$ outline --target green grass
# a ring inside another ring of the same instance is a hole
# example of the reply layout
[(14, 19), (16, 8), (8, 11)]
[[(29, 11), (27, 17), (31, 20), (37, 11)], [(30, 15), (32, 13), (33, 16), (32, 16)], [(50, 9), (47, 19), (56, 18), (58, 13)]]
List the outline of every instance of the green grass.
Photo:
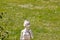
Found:
[[(31, 40), (60, 40), (60, 0), (0, 0), (0, 16), (2, 11), (3, 13), (2, 18), (3, 16), (2, 20), (0, 17), (0, 27), (1, 25), (4, 29), (0, 34), (4, 32), (4, 31), (8, 31), (9, 33), (9, 37), (7, 38), (4, 39), (6, 40), (19, 40), (20, 38), (20, 34), (22, 29), (24, 29), (23, 24), (24, 20), (27, 19), (29, 20), (31, 24), (31, 28), (33, 32), (34, 36), (34, 39)], [(28, 7), (23, 7), (20, 5), (24, 5)], [(27, 6), (28, 5), (30, 6)]]

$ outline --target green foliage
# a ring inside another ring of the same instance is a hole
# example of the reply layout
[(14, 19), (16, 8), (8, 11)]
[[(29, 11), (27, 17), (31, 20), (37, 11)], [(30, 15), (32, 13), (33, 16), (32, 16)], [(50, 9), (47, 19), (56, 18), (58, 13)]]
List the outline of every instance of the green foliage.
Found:
[[(0, 0), (0, 26), (2, 26), (2, 28), (0, 30), (0, 40), (4, 37), (5, 37), (4, 40), (19, 40), (20, 38), (20, 34), (22, 29), (24, 29), (23, 24), (23, 22), (26, 18), (27, 19), (29, 20), (31, 24), (31, 28), (33, 32), (34, 37), (35, 38), (31, 40), (60, 40), (60, 0)], [(2, 30), (3, 27), (4, 30)], [(8, 31), (8, 35), (7, 32), (6, 31)], [(2, 35), (4, 36), (1, 36)]]

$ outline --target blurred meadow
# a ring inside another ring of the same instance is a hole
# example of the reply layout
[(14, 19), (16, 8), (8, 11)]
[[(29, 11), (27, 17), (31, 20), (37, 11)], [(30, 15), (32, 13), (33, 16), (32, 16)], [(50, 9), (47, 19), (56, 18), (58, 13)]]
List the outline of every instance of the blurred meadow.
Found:
[(33, 36), (35, 37), (31, 40), (60, 40), (60, 0), (0, 0), (0, 40), (20, 40), (20, 34), (22, 29), (24, 29), (23, 23), (25, 19), (28, 19), (30, 21), (31, 25), (31, 29), (33, 32)]

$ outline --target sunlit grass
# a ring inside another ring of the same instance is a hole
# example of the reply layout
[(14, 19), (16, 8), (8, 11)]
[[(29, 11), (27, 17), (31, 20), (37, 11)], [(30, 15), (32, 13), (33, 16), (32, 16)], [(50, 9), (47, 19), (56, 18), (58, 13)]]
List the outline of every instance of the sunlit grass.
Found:
[(1, 0), (0, 1), (0, 15), (3, 11), (2, 20), (0, 17), (0, 26), (1, 26), (4, 28), (3, 32), (8, 31), (9, 33), (9, 35), (8, 39), (6, 37), (5, 40), (18, 40), (20, 39), (20, 33), (22, 29), (24, 29), (23, 25), (23, 21), (26, 19), (28, 19), (31, 23), (31, 28), (33, 32), (34, 36), (34, 39), (31, 40), (60, 40), (60, 0), (3, 0), (5, 1)]

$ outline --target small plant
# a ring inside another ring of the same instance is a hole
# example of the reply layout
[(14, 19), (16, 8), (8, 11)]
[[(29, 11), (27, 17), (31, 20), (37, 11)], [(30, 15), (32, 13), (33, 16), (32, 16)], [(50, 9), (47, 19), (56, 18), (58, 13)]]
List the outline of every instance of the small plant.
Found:
[(1, 25), (0, 27), (0, 40), (6, 40), (7, 39), (9, 35), (7, 34), (10, 34), (6, 31), (4, 29)]

